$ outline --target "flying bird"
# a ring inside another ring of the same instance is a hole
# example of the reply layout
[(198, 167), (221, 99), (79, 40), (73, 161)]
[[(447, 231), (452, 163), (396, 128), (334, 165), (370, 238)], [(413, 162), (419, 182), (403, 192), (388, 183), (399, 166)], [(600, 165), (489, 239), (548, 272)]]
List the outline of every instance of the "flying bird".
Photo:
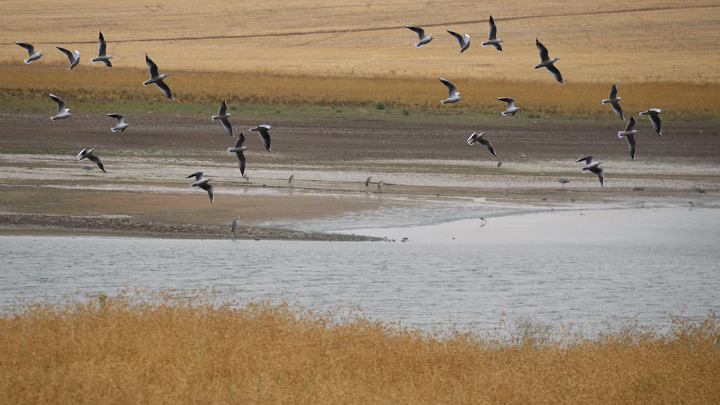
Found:
[(640, 131), (633, 129), (635, 122), (634, 115), (627, 121), (626, 127), (624, 131), (618, 131), (618, 137), (620, 138), (625, 137), (627, 141), (631, 156), (632, 160), (635, 161), (636, 149), (636, 142), (633, 136)]
[(487, 45), (492, 45), (496, 50), (502, 51), (501, 42), (505, 42), (501, 39), (496, 39), (497, 32), (497, 28), (495, 24), (494, 20), (491, 13), (489, 21), (489, 32), (488, 41), (482, 42), (480, 46), (484, 47)]
[(461, 48), (460, 52), (458, 53), (462, 53), (469, 48), (470, 44), (470, 38), (468, 34), (465, 34), (464, 37), (462, 35), (448, 29), (446, 31), (456, 38), (458, 41)]
[(125, 123), (124, 120), (124, 115), (120, 114), (107, 114), (109, 117), (117, 119), (117, 123), (116, 127), (112, 128), (111, 129), (112, 132), (116, 132), (118, 129), (122, 133), (130, 124)]
[(72, 69), (79, 64), (79, 52), (75, 49), (74, 53), (69, 51), (70, 50), (57, 46), (56, 47), (56, 48), (63, 52), (68, 58), (69, 61), (71, 65), (70, 66), (67, 70), (71, 70)]
[(233, 130), (231, 125), (228, 119), (233, 114), (227, 112), (227, 105), (225, 99), (221, 104), (217, 115), (212, 116), (212, 121), (219, 119), (222, 125), (226, 131), (232, 136), (234, 136)]
[(456, 103), (464, 98), (459, 96), (460, 93), (456, 91), (456, 86), (450, 82), (442, 78), (438, 78), (448, 89), (448, 98), (445, 100), (441, 100), (441, 104)]
[(558, 82), (565, 84), (565, 83), (560, 72), (553, 64), (557, 61), (561, 59), (555, 58), (550, 59), (549, 57), (547, 48), (539, 41), (539, 38), (536, 38), (536, 46), (539, 51), (541, 59), (541, 63), (534, 66), (535, 71), (539, 68), (544, 67), (551, 73)]
[(26, 43), (19, 42), (15, 41), (16, 44), (24, 48), (28, 51), (28, 55), (29, 55), (28, 59), (24, 59), (24, 64), (29, 64), (34, 61), (39, 59), (39, 58), (44, 55), (39, 51), (35, 52), (34, 47), (33, 45)]
[(621, 97), (617, 97), (617, 87), (615, 83), (611, 88), (608, 99), (603, 99), (602, 104), (610, 103), (613, 109), (618, 116), (624, 121), (624, 117), (622, 111), (622, 110), (619, 104), (619, 101), (624, 99)]
[(272, 151), (271, 150), (271, 141), (270, 136), (268, 132), (268, 130), (272, 129), (273, 128), (269, 125), (259, 125), (258, 127), (248, 129), (251, 131), (258, 132), (259, 132), (260, 138), (261, 136), (262, 141), (268, 152)]
[(53, 121), (60, 119), (64, 119), (73, 115), (65, 108), (66, 106), (65, 102), (61, 99), (53, 94), (49, 94), (50, 98), (58, 105), (58, 112), (56, 116), (52, 116), (51, 119)]
[[(91, 63), (98, 61), (102, 62), (104, 64), (109, 67), (113, 67), (109, 59), (114, 57), (106, 54), (106, 43), (101, 30), (99, 34), (98, 51), (98, 56), (91, 59)], [(153, 76), (152, 73), (151, 71), (151, 76)]]
[(414, 44), (416, 48), (418, 48), (432, 41), (433, 39), (431, 35), (432, 34), (430, 34), (426, 36), (424, 32), (424, 29), (421, 28), (408, 25), (404, 26), (409, 29), (418, 34), (419, 40), (419, 42)]
[(604, 170), (598, 166), (603, 162), (593, 162), (593, 156), (585, 156), (575, 161), (578, 162), (585, 161), (586, 164), (581, 170), (582, 173), (589, 171), (598, 175), (600, 181), (601, 187), (604, 187)]
[(478, 133), (474, 132), (468, 139), (467, 141), (469, 145), (474, 145), (476, 142), (484, 146), (496, 157), (497, 155), (491, 143), (483, 137), (486, 132)]
[(650, 119), (654, 128), (660, 137), (662, 135), (661, 122), (658, 115), (665, 111), (663, 110), (655, 108), (652, 109), (648, 109), (647, 111), (638, 113), (641, 115), (647, 115)]
[(196, 181), (190, 185), (193, 188), (198, 187), (208, 192), (209, 197), (211, 201), (211, 204), (214, 203), (214, 193), (213, 186), (209, 184), (210, 178), (202, 178), (203, 172), (197, 172), (190, 175), (186, 176), (186, 180), (191, 177), (195, 177)]
[(151, 60), (146, 53), (146, 63), (148, 67), (151, 78), (143, 83), (144, 86), (154, 83), (163, 93), (167, 98), (174, 100), (174, 98), (169, 87), (165, 84), (163, 80), (169, 75), (167, 74), (159, 75), (158, 68), (156, 64)]
[(228, 154), (232, 154), (235, 153), (237, 158), (242, 177), (246, 177), (245, 176), (246, 159), (243, 152), (249, 148), (245, 146), (242, 146), (245, 139), (245, 135), (241, 132), (236, 141), (234, 148), (227, 148)]
[(498, 100), (502, 101), (507, 103), (507, 110), (500, 113), (504, 116), (508, 115), (506, 114), (511, 114), (511, 117), (522, 108), (514, 106), (515, 100), (516, 99), (504, 97), (502, 98), (498, 98)]
[(104, 172), (106, 172), (103, 165), (101, 161), (97, 156), (93, 155), (93, 150), (94, 152), (95, 148), (92, 148), (88, 150), (87, 149), (83, 149), (77, 156), (77, 160), (80, 161), (87, 159), (93, 162)]

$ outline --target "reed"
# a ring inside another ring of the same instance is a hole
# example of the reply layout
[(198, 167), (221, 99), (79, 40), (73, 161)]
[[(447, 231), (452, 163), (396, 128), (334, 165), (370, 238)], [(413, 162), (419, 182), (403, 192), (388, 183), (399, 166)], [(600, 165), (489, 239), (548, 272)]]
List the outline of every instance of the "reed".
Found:
[(668, 332), (657, 333), (635, 324), (591, 339), (521, 322), (507, 334), (480, 334), (464, 332), (424, 333), (414, 329), (335, 312), (318, 313), (282, 304), (260, 302), (215, 304), (205, 293), (163, 291), (139, 298), (130, 294), (70, 301), (63, 305), (25, 304), (2, 314), (0, 323), (0, 402), (11, 404), (197, 404), (269, 403), (328, 404), (544, 404), (575, 403), (710, 404), (720, 399), (720, 329), (712, 315), (697, 323), (676, 322)]

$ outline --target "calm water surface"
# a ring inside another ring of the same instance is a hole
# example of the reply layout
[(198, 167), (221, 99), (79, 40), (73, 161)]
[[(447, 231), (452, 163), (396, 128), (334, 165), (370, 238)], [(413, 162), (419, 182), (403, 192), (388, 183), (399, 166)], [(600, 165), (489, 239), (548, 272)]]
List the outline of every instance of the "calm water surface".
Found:
[[(0, 306), (10, 307), (17, 298), (60, 300), (75, 297), (76, 291), (114, 294), (123, 286), (190, 288), (202, 287), (235, 288), (231, 298), (285, 300), (316, 308), (361, 306), (368, 316), (424, 328), (455, 325), (481, 329), (497, 326), (499, 318), (510, 320), (528, 317), (542, 323), (577, 323), (586, 331), (595, 331), (636, 318), (646, 324), (664, 328), (670, 322), (669, 314), (703, 318), (711, 309), (720, 313), (720, 209), (674, 209), (616, 210), (545, 213), (492, 218), (481, 229), (479, 220), (466, 220), (425, 227), (351, 230), (347, 232), (386, 236), (398, 242), (367, 242), (359, 243), (156, 239), (129, 238), (0, 236), (3, 264), (0, 273)], [(408, 243), (399, 243), (402, 237), (409, 237)]]

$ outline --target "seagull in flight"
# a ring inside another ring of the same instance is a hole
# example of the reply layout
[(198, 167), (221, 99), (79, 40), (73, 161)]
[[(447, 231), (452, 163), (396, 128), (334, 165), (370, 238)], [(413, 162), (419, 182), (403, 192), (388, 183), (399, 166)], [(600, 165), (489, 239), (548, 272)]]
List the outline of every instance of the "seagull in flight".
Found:
[(124, 115), (120, 114), (107, 114), (109, 117), (117, 119), (117, 123), (116, 127), (112, 128), (111, 127), (112, 132), (117, 132), (115, 131), (119, 130), (122, 132), (131, 124), (124, 123)]
[(464, 98), (459, 96), (460, 93), (456, 91), (456, 86), (450, 82), (442, 78), (438, 78), (448, 89), (448, 98), (445, 100), (441, 100), (441, 104), (456, 103)]
[(106, 172), (103, 165), (101, 161), (97, 156), (93, 155), (93, 150), (94, 152), (95, 148), (92, 148), (88, 150), (87, 149), (83, 149), (77, 156), (77, 160), (80, 161), (87, 159), (93, 162), (104, 172)]
[(621, 97), (617, 97), (617, 92), (618, 92), (616, 84), (614, 84), (611, 89), (609, 95), (609, 99), (602, 99), (602, 104), (610, 103), (613, 109), (618, 116), (624, 121), (624, 117), (622, 111), (622, 110), (619, 104), (619, 101), (624, 99)]
[(604, 187), (604, 170), (598, 166), (603, 162), (593, 162), (593, 157), (592, 155), (579, 158), (576, 162), (586, 161), (586, 164), (581, 170), (582, 173), (589, 171), (598, 175), (600, 181), (601, 187)]
[(458, 53), (462, 53), (469, 48), (470, 44), (470, 38), (468, 34), (465, 34), (464, 37), (462, 35), (448, 29), (446, 31), (456, 38), (458, 41), (461, 48), (461, 51)]
[(270, 136), (268, 130), (273, 128), (269, 125), (259, 125), (254, 128), (250, 128), (249, 130), (254, 132), (258, 132), (267, 151), (270, 152), (271, 150), (271, 141)]
[(511, 114), (511, 117), (522, 108), (518, 107), (514, 107), (515, 99), (506, 97), (502, 97), (504, 98), (498, 98), (498, 100), (502, 101), (507, 103), (507, 110), (500, 113), (504, 116), (508, 115), (506, 114)]
[(505, 42), (501, 39), (496, 39), (497, 32), (497, 28), (495, 24), (494, 20), (491, 13), (489, 21), (489, 37), (488, 41), (482, 42), (480, 46), (484, 47), (487, 45), (492, 45), (496, 50), (502, 51), (501, 42)]
[(69, 51), (68, 49), (63, 48), (59, 46), (56, 46), (56, 48), (63, 52), (68, 58), (69, 61), (71, 65), (67, 70), (71, 70), (72, 69), (79, 64), (79, 52), (75, 49), (74, 53)]
[(246, 159), (243, 152), (249, 148), (243, 145), (245, 138), (244, 134), (241, 132), (236, 141), (234, 148), (228, 148), (227, 151), (229, 155), (235, 153), (237, 158), (242, 177), (245, 177)]
[(227, 105), (225, 99), (221, 104), (217, 115), (212, 116), (212, 121), (219, 119), (222, 125), (226, 131), (232, 136), (234, 136), (233, 130), (231, 125), (228, 119), (233, 114), (227, 112)]
[(56, 116), (52, 116), (51, 119), (53, 121), (61, 119), (69, 118), (73, 114), (69, 113), (69, 109), (65, 109), (66, 105), (64, 101), (58, 97), (52, 94), (49, 94), (50, 98), (58, 105), (58, 112)]
[(539, 38), (536, 38), (536, 46), (539, 51), (541, 59), (541, 63), (534, 66), (535, 71), (539, 68), (545, 67), (554, 77), (559, 83), (565, 84), (565, 83), (560, 72), (553, 64), (557, 61), (561, 59), (555, 58), (550, 59), (549, 57), (547, 48), (539, 41)]
[(191, 177), (195, 177), (195, 182), (191, 184), (192, 188), (198, 187), (208, 192), (208, 194), (212, 205), (214, 202), (214, 193), (213, 186), (209, 184), (210, 178), (202, 178), (203, 172), (197, 172), (186, 176), (186, 180)]
[(16, 44), (24, 48), (28, 51), (28, 55), (29, 55), (28, 59), (24, 59), (24, 64), (29, 64), (34, 61), (39, 59), (39, 58), (44, 55), (39, 51), (35, 52), (34, 47), (33, 45), (26, 43), (19, 42), (15, 41)]
[(483, 138), (485, 132), (479, 133), (474, 132), (468, 139), (467, 141), (469, 145), (473, 145), (476, 143), (478, 143), (484, 146), (495, 156), (497, 156), (497, 155), (491, 143), (487, 140)]
[[(106, 43), (101, 30), (99, 34), (98, 51), (98, 56), (91, 59), (91, 63), (98, 61), (102, 62), (104, 64), (109, 67), (113, 67), (109, 59), (114, 57), (110, 55), (106, 55)], [(152, 72), (151, 75), (152, 77)]]
[(633, 115), (627, 122), (626, 127), (624, 131), (618, 131), (618, 137), (620, 138), (625, 137), (627, 141), (631, 156), (632, 160), (635, 161), (636, 149), (636, 142), (633, 136), (640, 131), (634, 130), (635, 120)]
[(424, 31), (425, 30), (421, 28), (408, 25), (404, 26), (409, 29), (418, 34), (419, 40), (419, 42), (414, 44), (416, 48), (418, 48), (432, 41), (433, 39), (432, 34), (430, 34), (426, 36)]
[(166, 97), (174, 101), (174, 98), (169, 87), (165, 84), (163, 80), (169, 75), (167, 74), (159, 75), (158, 66), (151, 60), (146, 53), (146, 63), (148, 67), (151, 78), (143, 83), (144, 86), (154, 83), (163, 93)]
[(658, 115), (664, 112), (664, 110), (653, 108), (645, 111), (638, 114), (643, 115), (647, 115), (650, 119), (654, 128), (660, 137), (662, 135), (661, 122)]

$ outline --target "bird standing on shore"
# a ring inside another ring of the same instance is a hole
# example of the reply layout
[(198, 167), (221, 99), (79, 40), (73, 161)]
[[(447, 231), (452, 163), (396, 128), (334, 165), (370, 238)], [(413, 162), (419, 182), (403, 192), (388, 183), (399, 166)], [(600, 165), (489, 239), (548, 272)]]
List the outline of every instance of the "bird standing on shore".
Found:
[(507, 104), (507, 110), (500, 113), (504, 116), (511, 113), (511, 117), (522, 108), (518, 107), (514, 107), (515, 99), (506, 97), (498, 98), (498, 100), (508, 103)]
[(371, 180), (371, 177), (368, 177), (365, 182), (365, 184), (366, 190), (368, 188)]
[(245, 157), (243, 151), (248, 149), (248, 147), (242, 146), (245, 140), (244, 133), (241, 132), (236, 141), (234, 148), (227, 148), (228, 154), (232, 154), (235, 153), (237, 158), (242, 177), (245, 177), (246, 158)]
[(104, 64), (109, 67), (113, 67), (109, 59), (114, 57), (106, 54), (106, 43), (101, 30), (99, 34), (98, 49), (98, 56), (91, 59), (91, 63), (98, 61), (102, 62)]
[(455, 90), (457, 90), (456, 86), (452, 83), (443, 78), (438, 78), (448, 89), (448, 98), (445, 100), (441, 100), (441, 104), (456, 103), (464, 98), (459, 96), (460, 93)]
[(50, 93), (49, 96), (58, 106), (58, 112), (56, 116), (51, 116), (51, 120), (53, 121), (61, 119), (69, 118), (73, 114), (69, 113), (69, 109), (65, 109), (66, 105), (64, 101), (58, 97)]
[(28, 59), (24, 59), (24, 64), (29, 64), (43, 56), (43, 54), (39, 51), (35, 52), (34, 47), (33, 45), (26, 43), (19, 42), (15, 41), (16, 44), (24, 48), (28, 51), (28, 55), (29, 55)]
[(465, 34), (464, 37), (460, 34), (455, 32), (448, 29), (445, 30), (458, 40), (461, 49), (459, 53), (462, 53), (469, 48), (470, 44), (470, 38), (468, 34)]
[(75, 49), (74, 53), (66, 49), (59, 46), (56, 46), (57, 50), (58, 49), (66, 55), (71, 65), (70, 66), (67, 70), (71, 70), (72, 69), (79, 64), (79, 52)]
[(432, 41), (433, 39), (431, 35), (432, 34), (430, 34), (426, 36), (424, 32), (424, 29), (421, 28), (408, 25), (404, 26), (409, 29), (418, 34), (419, 40), (419, 42), (414, 44), (415, 47), (418, 48)]
[(143, 83), (144, 86), (154, 83), (163, 93), (166, 97), (174, 101), (174, 98), (170, 89), (163, 81), (169, 74), (160, 75), (157, 66), (149, 57), (146, 53), (146, 63), (149, 69), (150, 76), (151, 78)]
[(613, 109), (618, 116), (624, 121), (624, 117), (622, 111), (622, 110), (619, 104), (619, 101), (624, 99), (621, 97), (617, 97), (617, 92), (618, 92), (616, 84), (614, 84), (611, 89), (609, 95), (609, 99), (602, 99), (602, 104), (610, 103)]
[(565, 84), (565, 83), (560, 72), (553, 64), (557, 61), (561, 59), (555, 58), (550, 59), (547, 48), (539, 41), (539, 38), (536, 38), (536, 46), (540, 54), (541, 59), (541, 63), (534, 66), (535, 71), (539, 68), (545, 67), (554, 77), (559, 83)]
[(637, 134), (639, 131), (633, 129), (635, 124), (634, 115), (627, 121), (626, 127), (624, 131), (618, 131), (618, 137), (620, 138), (625, 137), (627, 141), (631, 156), (632, 160), (635, 161), (636, 147), (636, 142), (634, 138), (634, 134)]
[[(483, 138), (485, 132), (479, 133), (474, 132), (468, 139), (467, 141), (469, 145), (474, 145), (476, 142), (484, 146), (496, 157), (497, 155), (491, 143), (487, 140)], [(500, 167), (500, 165), (497, 166)]]
[(116, 114), (115, 113), (111, 114), (107, 114), (107, 116), (117, 119), (117, 123), (116, 127), (112, 128), (111, 129), (112, 132), (116, 132), (118, 129), (122, 133), (130, 124), (125, 123), (124, 120), (124, 115), (120, 114)]
[(227, 112), (227, 106), (225, 99), (221, 104), (219, 108), (218, 115), (214, 115), (211, 120), (214, 121), (218, 118), (226, 131), (232, 136), (234, 136), (233, 130), (231, 125), (228, 119), (233, 114)]
[(238, 227), (239, 222), (239, 218), (237, 215), (232, 222), (231, 227), (231, 233), (235, 236), (237, 225)]
[(203, 172), (197, 172), (190, 175), (186, 176), (186, 180), (191, 177), (195, 177), (196, 181), (190, 185), (193, 188), (198, 187), (208, 192), (209, 197), (211, 201), (211, 204), (214, 203), (214, 191), (213, 186), (208, 183), (212, 178), (202, 178)]
[(294, 187), (293, 183), (294, 175), (295, 174), (291, 174), (290, 178), (289, 176), (288, 184), (292, 187)]
[(101, 161), (97, 156), (93, 155), (93, 150), (94, 152), (95, 148), (91, 148), (90, 150), (84, 149), (77, 155), (77, 160), (80, 161), (87, 159), (93, 162), (104, 172), (106, 172), (103, 165)]
[(641, 115), (647, 115), (650, 119), (654, 128), (660, 137), (662, 135), (661, 122), (658, 115), (664, 112), (664, 110), (653, 108), (639, 113)]
[(496, 39), (497, 32), (497, 28), (491, 13), (489, 21), (489, 30), (488, 41), (482, 42), (480, 47), (484, 47), (487, 45), (492, 45), (496, 50), (502, 51), (501, 42), (505, 42), (501, 39)]
[(273, 127), (269, 125), (258, 125), (257, 127), (248, 129), (251, 131), (258, 132), (262, 140), (263, 144), (269, 153), (271, 150), (271, 141), (270, 136), (268, 131)]
[(578, 162), (585, 161), (586, 164), (581, 170), (582, 173), (589, 171), (598, 175), (601, 185), (601, 187), (604, 187), (604, 170), (598, 166), (603, 162), (593, 162), (593, 156), (589, 155), (581, 158), (575, 161)]

